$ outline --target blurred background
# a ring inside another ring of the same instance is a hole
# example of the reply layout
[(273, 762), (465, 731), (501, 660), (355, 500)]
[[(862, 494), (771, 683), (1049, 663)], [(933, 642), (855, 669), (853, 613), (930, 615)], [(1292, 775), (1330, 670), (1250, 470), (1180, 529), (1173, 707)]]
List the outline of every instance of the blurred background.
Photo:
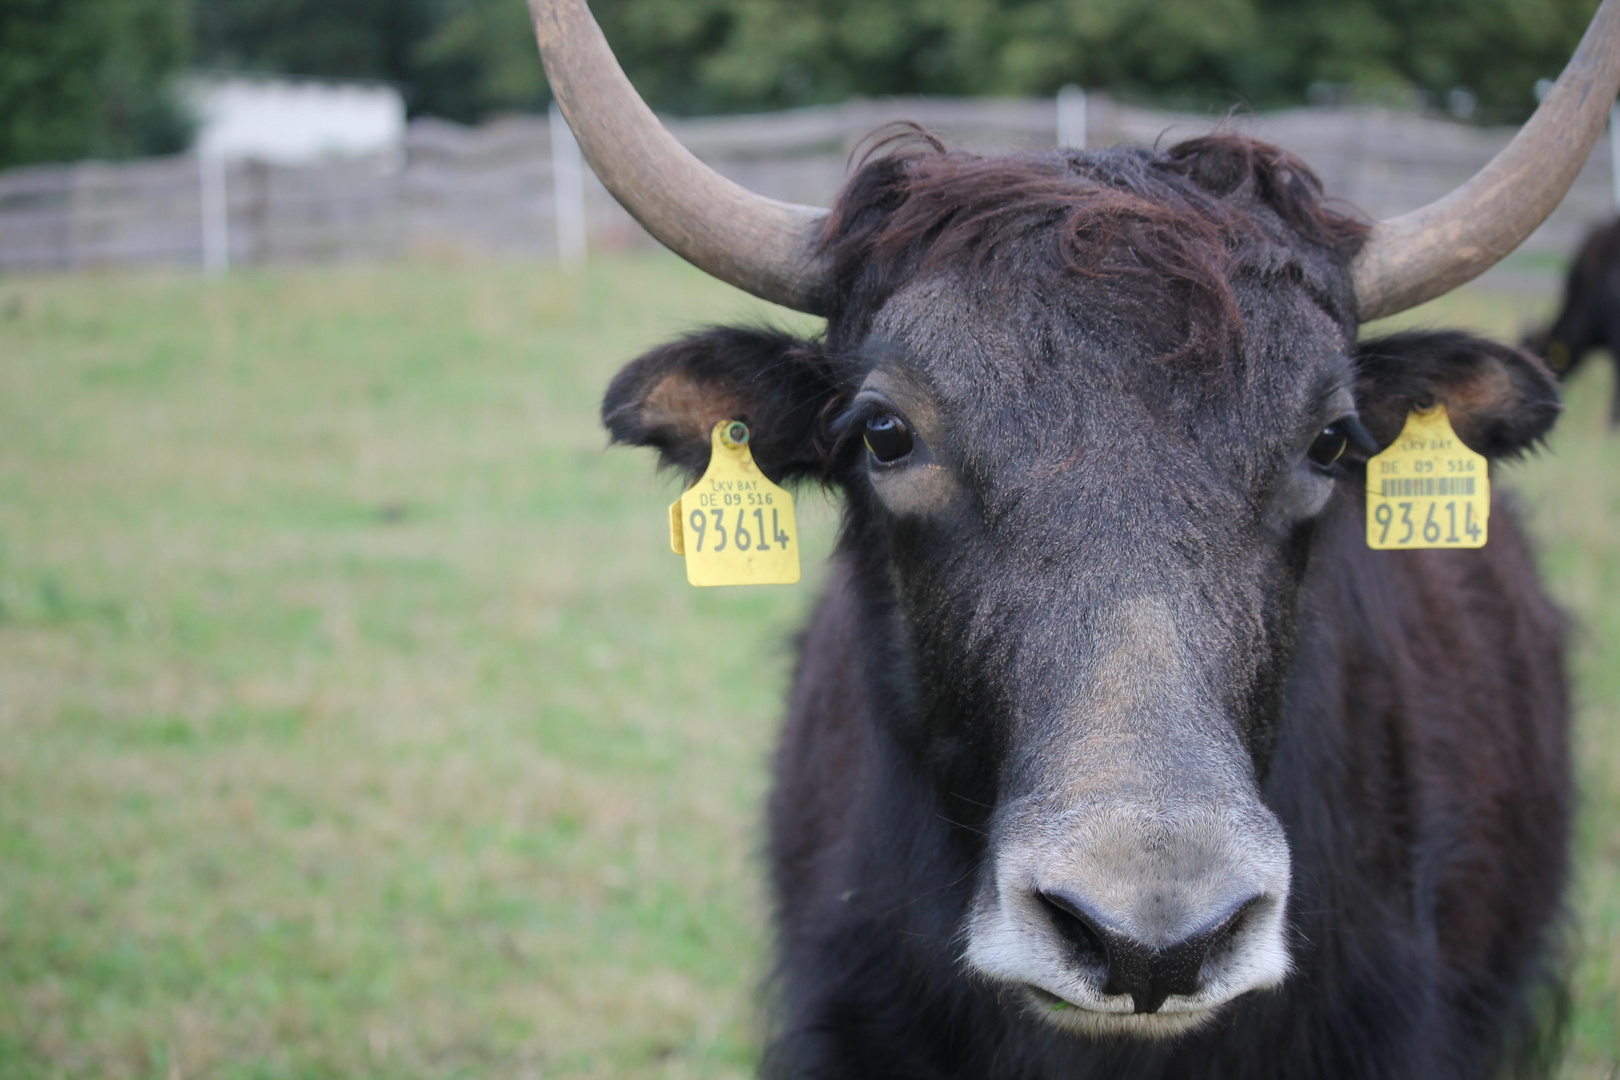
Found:
[[(0, 0), (0, 1078), (722, 1077), (750, 1075), (758, 1052), (768, 954), (759, 807), (795, 629), (815, 594), (838, 509), (816, 491), (801, 492), (807, 580), (795, 588), (692, 590), (667, 546), (665, 506), (677, 488), (643, 453), (607, 450), (595, 413), (606, 380), (638, 351), (705, 322), (813, 323), (709, 280), (654, 247), (588, 174), (550, 105), (522, 0)], [(1271, 138), (1307, 159), (1333, 194), (1379, 217), (1429, 202), (1489, 160), (1565, 62), (1596, 0), (1041, 0), (602, 0), (592, 5), (631, 77), (680, 138), (718, 169), (767, 195), (825, 203), (867, 132), (906, 117), (973, 149), (1172, 141), (1224, 124)], [(1564, 1077), (1620, 1077), (1620, 442), (1605, 426), (1615, 367), (1603, 359), (1566, 383), (1569, 409), (1544, 453), (1502, 470), (1535, 534), (1548, 583), (1572, 616), (1582, 814), (1567, 936), (1572, 999)], [(1560, 211), (1517, 253), (1475, 284), (1391, 322), (1469, 328), (1510, 341), (1551, 316), (1572, 251), (1589, 228), (1616, 215), (1620, 170), (1605, 136)]]
[[(1247, 102), (1260, 107), (1303, 103), (1313, 87), (1346, 87), (1360, 94), (1443, 102), (1457, 89), (1469, 95), (1461, 110), (1498, 121), (1519, 121), (1533, 108), (1535, 80), (1557, 74), (1596, 6), (1594, 0), (1364, 0), (1334, 5), (1295, 0), (983, 0), (864, 2), (856, 0), (603, 0), (593, 8), (631, 78), (654, 108), (691, 115), (833, 103), (858, 95), (1047, 95), (1070, 83), (1182, 104)], [(410, 112), (474, 124), (502, 111), (542, 109), (549, 98), (522, 3), (503, 0), (8, 0), (0, 12), (4, 61), (0, 76), (0, 166), (92, 156), (126, 156), (176, 151), (187, 145), (188, 121), (171, 81), (186, 70), (222, 70), (384, 81), (403, 92)]]

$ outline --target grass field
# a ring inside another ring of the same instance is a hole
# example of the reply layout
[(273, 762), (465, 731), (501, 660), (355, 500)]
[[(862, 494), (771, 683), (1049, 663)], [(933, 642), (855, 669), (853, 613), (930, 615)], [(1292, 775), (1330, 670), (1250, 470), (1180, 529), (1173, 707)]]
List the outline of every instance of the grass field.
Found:
[[(816, 589), (817, 558), (799, 588), (692, 591), (665, 545), (664, 506), (675, 489), (640, 452), (605, 452), (595, 408), (606, 378), (639, 349), (701, 321), (760, 317), (762, 307), (661, 255), (599, 261), (577, 279), (535, 266), (423, 266), (244, 273), (212, 286), (185, 275), (0, 281), (0, 1078), (713, 1077), (747, 1075), (755, 1058), (765, 939), (758, 824), (764, 769), (787, 667), (786, 641)], [(1572, 406), (1548, 454), (1509, 473), (1531, 506), (1553, 588), (1577, 617), (1584, 815), (1575, 909), (1577, 1009), (1568, 1075), (1606, 1078), (1620, 1062), (1620, 448), (1601, 429), (1606, 367), (1571, 387)], [(1411, 318), (1516, 333), (1525, 305), (1465, 294)], [(827, 550), (835, 515), (822, 498), (801, 499), (808, 552)]]

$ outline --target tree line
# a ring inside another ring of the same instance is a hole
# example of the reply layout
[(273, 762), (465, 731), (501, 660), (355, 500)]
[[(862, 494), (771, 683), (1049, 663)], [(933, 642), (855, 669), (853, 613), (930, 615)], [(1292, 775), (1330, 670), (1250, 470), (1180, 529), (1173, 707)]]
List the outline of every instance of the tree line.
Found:
[[(1558, 74), (1599, 0), (594, 0), (593, 8), (632, 79), (655, 108), (687, 114), (775, 108), (889, 94), (1044, 95), (1068, 82), (1171, 105), (1268, 107), (1300, 103), (1323, 92), (1375, 100), (1467, 101), (1476, 119), (1515, 120), (1529, 114), (1536, 80)], [(228, 70), (387, 81), (402, 88), (411, 112), (473, 122), (502, 111), (542, 109), (549, 98), (522, 0), (0, 0), (0, 167), (28, 162), (169, 152), (185, 146), (190, 123), (173, 87), (182, 70)]]

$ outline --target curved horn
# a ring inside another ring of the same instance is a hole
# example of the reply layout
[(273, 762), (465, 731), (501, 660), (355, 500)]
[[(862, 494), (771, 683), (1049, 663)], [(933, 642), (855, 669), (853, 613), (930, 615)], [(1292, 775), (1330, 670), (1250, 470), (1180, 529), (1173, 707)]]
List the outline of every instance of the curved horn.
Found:
[(1428, 206), (1376, 224), (1366, 245), (1353, 265), (1353, 280), (1363, 321), (1396, 313), (1443, 294), (1484, 272), (1513, 250), (1548, 217), (1567, 192), (1586, 161), (1620, 88), (1620, 0), (1604, 0), (1557, 83), (1515, 138), (1469, 181)]
[(811, 314), (822, 314), (828, 274), (815, 252), (827, 211), (770, 199), (750, 192), (718, 174), (685, 149), (661, 124), (628, 81), (583, 0), (527, 0), (540, 51), (553, 94), (594, 171), (621, 204), (661, 243), (709, 274), (767, 300)]

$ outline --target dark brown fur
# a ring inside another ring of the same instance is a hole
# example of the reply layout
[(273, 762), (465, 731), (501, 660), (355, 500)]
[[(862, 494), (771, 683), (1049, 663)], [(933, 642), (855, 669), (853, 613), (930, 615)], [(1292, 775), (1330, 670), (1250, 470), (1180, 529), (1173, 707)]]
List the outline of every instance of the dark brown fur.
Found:
[[(770, 800), (770, 857), (780, 953), (766, 1073), (780, 1078), (1485, 1077), (1545, 1067), (1545, 1005), (1555, 998), (1553, 937), (1566, 875), (1570, 791), (1562, 620), (1544, 594), (1509, 503), (1498, 497), (1483, 551), (1373, 552), (1364, 544), (1364, 454), (1335, 465), (1325, 510), (1271, 525), (1326, 393), (1347, 385), (1376, 442), (1389, 443), (1409, 409), (1445, 401), (1463, 440), (1493, 458), (1517, 454), (1543, 436), (1559, 411), (1552, 376), (1526, 353), (1461, 335), (1405, 335), (1359, 345), (1348, 265), (1366, 230), (1326, 207), (1310, 172), (1278, 149), (1224, 135), (1175, 148), (992, 159), (949, 154), (929, 143), (866, 163), (848, 184), (828, 228), (839, 298), (822, 339), (725, 328), (675, 341), (631, 363), (609, 388), (603, 416), (618, 441), (659, 447), (665, 462), (696, 475), (708, 460), (705, 428), (720, 400), (754, 426), (756, 460), (773, 478), (819, 478), (845, 495), (847, 516), (824, 595), (803, 638)], [(1292, 855), (1288, 929), (1295, 970), (1280, 991), (1240, 996), (1205, 1027), (1168, 1041), (1078, 1036), (1045, 1023), (1013, 990), (974, 977), (962, 967), (965, 918), (988, 860), (1010, 752), (1034, 723), (1017, 705), (1033, 676), (1064, 686), (1061, 656), (1043, 668), (1039, 648), (1141, 583), (1163, 578), (1210, 612), (1202, 639), (1233, 653), (1213, 670)], [(926, 383), (952, 424), (936, 455), (964, 495), (948, 510), (890, 514), (869, 480), (855, 392), (885, 363)], [(1007, 331), (922, 355), (891, 327), (932, 326), (970, 309)], [(1139, 437), (1115, 412), (1159, 425), (1135, 457), (1112, 457), (1113, 443)], [(916, 284), (947, 281), (945, 307)], [(1137, 468), (1104, 485), (1093, 468)]]

